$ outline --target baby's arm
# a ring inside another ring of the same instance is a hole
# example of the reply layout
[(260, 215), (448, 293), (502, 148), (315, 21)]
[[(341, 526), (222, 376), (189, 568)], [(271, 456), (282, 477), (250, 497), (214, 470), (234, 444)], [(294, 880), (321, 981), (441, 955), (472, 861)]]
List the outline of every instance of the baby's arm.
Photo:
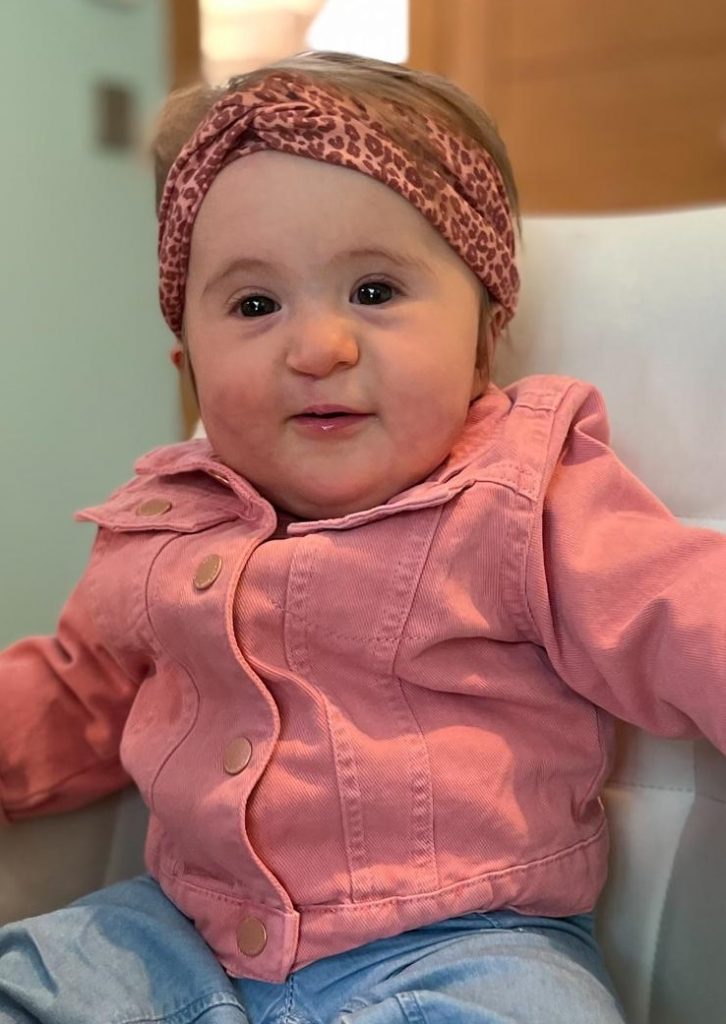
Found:
[(131, 665), (120, 666), (105, 647), (97, 625), (90, 567), (64, 606), (55, 636), (23, 639), (0, 654), (0, 812), (11, 821), (38, 814), (70, 810), (120, 788), (130, 781), (119, 761), (119, 745), (123, 725), (139, 684)]
[(617, 716), (661, 735), (686, 737), (702, 733), (726, 753), (726, 537), (716, 532), (685, 527), (622, 465), (604, 441), (607, 427), (602, 407), (592, 393), (577, 414), (548, 481), (526, 571), (528, 608), (537, 634), (558, 674), (575, 690)]

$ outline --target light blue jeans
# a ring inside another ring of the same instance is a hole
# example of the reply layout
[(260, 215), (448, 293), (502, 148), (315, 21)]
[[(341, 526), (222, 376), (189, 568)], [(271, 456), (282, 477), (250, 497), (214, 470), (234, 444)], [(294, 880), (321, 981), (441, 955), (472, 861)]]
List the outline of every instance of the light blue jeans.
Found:
[(566, 1024), (622, 1024), (624, 1018), (605, 971), (588, 915), (563, 919), (530, 918), (507, 912), (470, 914), (379, 941), (311, 964), (279, 984), (229, 978), (192, 925), (146, 876), (99, 891), (62, 910), (0, 928), (0, 1023), (8, 1024), (288, 1024)]

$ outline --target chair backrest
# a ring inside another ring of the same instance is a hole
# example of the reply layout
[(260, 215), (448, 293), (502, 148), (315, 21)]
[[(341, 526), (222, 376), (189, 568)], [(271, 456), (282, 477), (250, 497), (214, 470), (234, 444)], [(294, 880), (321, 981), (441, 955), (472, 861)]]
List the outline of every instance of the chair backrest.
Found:
[[(595, 217), (526, 218), (522, 244), (523, 295), (519, 313), (498, 355), (495, 377), (500, 384), (536, 372), (561, 373), (591, 381), (603, 391), (611, 415), (613, 446), (625, 463), (686, 523), (726, 529), (726, 206), (654, 214)], [(726, 845), (726, 760), (704, 741), (664, 741), (623, 727), (618, 762), (607, 792), (612, 838), (611, 875), (601, 904), (600, 935), (632, 1024), (721, 1024), (726, 1017), (726, 973), (723, 962), (726, 879), (722, 861)]]

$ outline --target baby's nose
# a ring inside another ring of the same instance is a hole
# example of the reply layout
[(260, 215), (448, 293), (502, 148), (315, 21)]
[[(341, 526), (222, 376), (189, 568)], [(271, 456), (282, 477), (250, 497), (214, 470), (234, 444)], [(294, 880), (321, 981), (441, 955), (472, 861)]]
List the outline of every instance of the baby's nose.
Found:
[(326, 376), (338, 367), (355, 365), (359, 357), (359, 348), (356, 336), (350, 325), (344, 317), (335, 315), (315, 315), (298, 322), (291, 326), (291, 335), (286, 363), (290, 369), (298, 373), (318, 377)]

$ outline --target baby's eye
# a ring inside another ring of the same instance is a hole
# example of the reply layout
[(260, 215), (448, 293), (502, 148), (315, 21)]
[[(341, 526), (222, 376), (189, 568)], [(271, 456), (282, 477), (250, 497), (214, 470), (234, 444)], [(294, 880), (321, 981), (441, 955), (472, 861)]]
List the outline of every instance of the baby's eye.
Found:
[(278, 303), (266, 296), (262, 295), (252, 295), (239, 300), (235, 304), (235, 310), (239, 311), (243, 317), (258, 317), (265, 316), (277, 311), (281, 308)]
[(354, 295), (359, 304), (368, 305), (375, 305), (385, 303), (391, 300), (394, 294), (394, 287), (386, 283), (374, 281), (365, 283), (361, 285), (355, 290)]

